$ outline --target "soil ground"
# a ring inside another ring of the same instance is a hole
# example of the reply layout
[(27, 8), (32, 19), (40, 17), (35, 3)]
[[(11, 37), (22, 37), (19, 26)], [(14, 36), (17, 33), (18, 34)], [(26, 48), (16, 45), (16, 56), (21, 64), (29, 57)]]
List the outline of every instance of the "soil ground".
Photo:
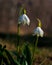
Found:
[[(40, 52), (41, 53), (37, 53), (33, 56), (35, 56), (33, 65), (52, 65), (52, 48), (51, 47), (47, 48), (48, 47), (41, 47), (43, 48), (39, 48)], [(2, 46), (6, 45), (6, 49), (10, 51), (15, 51), (16, 49), (15, 43), (11, 42), (12, 41), (0, 39), (0, 44), (4, 45)]]

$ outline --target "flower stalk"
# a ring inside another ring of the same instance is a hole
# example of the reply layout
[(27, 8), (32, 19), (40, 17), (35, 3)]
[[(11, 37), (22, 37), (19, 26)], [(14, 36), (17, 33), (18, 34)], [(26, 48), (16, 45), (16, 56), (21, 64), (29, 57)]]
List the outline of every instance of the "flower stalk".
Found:
[[(26, 15), (26, 11), (22, 6), (19, 13), (18, 24), (18, 33), (17, 31), (18, 35), (17, 40), (18, 38), (17, 46), (19, 47), (20, 38), (19, 34), (20, 32), (20, 26), (21, 24), (26, 25), (26, 24), (29, 25), (30, 24), (30, 20), (28, 16)], [(19, 49), (18, 47), (18, 51)]]
[(36, 52), (38, 41), (39, 37), (37, 36), (35, 44), (35, 48), (34, 46)]
[[(33, 36), (36, 35), (36, 41), (34, 45), (33, 52), (33, 57), (34, 58), (34, 55), (37, 51), (39, 49), (37, 47), (39, 36), (42, 37), (43, 37), (44, 32), (41, 28), (41, 22), (39, 18), (37, 18), (38, 23), (38, 27), (36, 27), (36, 30), (35, 28)], [(35, 60), (33, 59), (33, 62)]]

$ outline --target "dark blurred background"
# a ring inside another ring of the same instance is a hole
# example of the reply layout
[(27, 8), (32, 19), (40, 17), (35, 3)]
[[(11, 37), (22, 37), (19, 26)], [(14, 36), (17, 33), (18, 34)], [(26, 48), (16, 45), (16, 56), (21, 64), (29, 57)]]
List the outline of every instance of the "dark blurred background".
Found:
[(29, 17), (31, 21), (31, 23), (29, 27), (26, 25), (25, 26), (21, 25), (20, 28), (20, 34), (23, 35), (31, 34), (33, 31), (35, 27), (36, 29), (37, 23), (38, 23), (36, 19), (37, 17), (40, 18), (41, 22), (42, 20), (42, 29), (44, 30), (45, 34), (43, 35), (48, 36), (52, 36), (52, 0), (0, 0), (0, 33), (4, 33), (7, 34), (5, 33), (13, 34), (17, 34), (17, 26), (18, 18), (19, 14), (18, 14), (20, 9), (18, 9), (22, 6), (27, 10), (27, 14)]

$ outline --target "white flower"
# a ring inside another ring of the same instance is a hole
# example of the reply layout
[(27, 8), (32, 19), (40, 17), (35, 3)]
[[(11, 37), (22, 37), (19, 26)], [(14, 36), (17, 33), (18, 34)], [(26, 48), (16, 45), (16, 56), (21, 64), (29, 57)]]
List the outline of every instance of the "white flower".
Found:
[(30, 20), (28, 16), (26, 14), (22, 14), (19, 18), (18, 20), (18, 24), (25, 24), (29, 25), (30, 24)]
[(38, 27), (34, 30), (34, 34), (32, 35), (35, 35), (43, 37), (44, 32), (43, 31), (41, 28), (42, 27)]

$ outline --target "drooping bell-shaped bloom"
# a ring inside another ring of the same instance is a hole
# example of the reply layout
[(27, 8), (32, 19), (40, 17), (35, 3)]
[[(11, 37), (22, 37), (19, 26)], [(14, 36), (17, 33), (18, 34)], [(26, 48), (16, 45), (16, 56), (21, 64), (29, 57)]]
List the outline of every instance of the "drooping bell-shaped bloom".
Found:
[(30, 25), (30, 19), (29, 18), (26, 14), (26, 10), (24, 10), (24, 14), (21, 15), (18, 20), (18, 24), (23, 24), (26, 25), (24, 24)]
[(40, 37), (38, 36), (43, 37), (44, 33), (44, 32), (41, 28), (41, 23), (39, 19), (37, 20), (39, 20), (38, 23), (39, 21), (38, 27), (34, 30), (34, 34), (32, 35), (38, 35), (36, 36)]
[(37, 35), (38, 36), (43, 37), (44, 32), (43, 31), (40, 27), (38, 27), (34, 30), (34, 34), (32, 35)]

